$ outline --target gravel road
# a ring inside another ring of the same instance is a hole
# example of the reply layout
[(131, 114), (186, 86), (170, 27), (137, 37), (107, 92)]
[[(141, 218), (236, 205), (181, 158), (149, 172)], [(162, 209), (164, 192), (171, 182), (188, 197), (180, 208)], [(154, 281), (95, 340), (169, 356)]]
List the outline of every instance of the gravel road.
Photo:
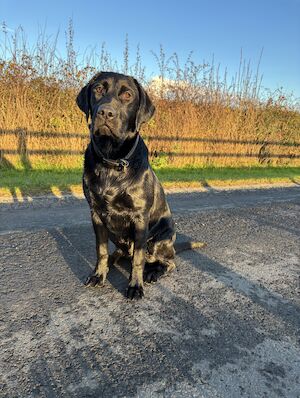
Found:
[(30, 203), (0, 205), (0, 326), (1, 330), (0, 351), (0, 397), (56, 397), (188, 397), (256, 397), (300, 397), (300, 310), (299, 287), (300, 243), (300, 187), (289, 188), (181, 193), (168, 195), (178, 232), (178, 239), (204, 240), (209, 244), (205, 249), (181, 253), (177, 258), (177, 268), (172, 275), (146, 287), (144, 301), (130, 302), (124, 296), (128, 275), (128, 264), (120, 264), (111, 270), (106, 286), (102, 288), (84, 288), (83, 283), (95, 262), (95, 244), (86, 201), (70, 197), (64, 200), (38, 199)]

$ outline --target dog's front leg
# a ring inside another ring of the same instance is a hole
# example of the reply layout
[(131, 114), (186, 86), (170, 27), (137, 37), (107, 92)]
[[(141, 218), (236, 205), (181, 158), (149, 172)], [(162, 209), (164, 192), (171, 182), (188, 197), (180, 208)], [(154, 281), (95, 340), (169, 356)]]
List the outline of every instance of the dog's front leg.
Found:
[(92, 287), (102, 285), (104, 285), (108, 271), (109, 271), (108, 262), (109, 255), (108, 248), (108, 233), (107, 229), (103, 224), (99, 217), (94, 213), (92, 213), (92, 221), (94, 230), (96, 237), (96, 245), (97, 261), (94, 272), (89, 276), (85, 284)]
[(132, 263), (132, 268), (130, 277), (129, 284), (127, 291), (127, 298), (134, 299), (134, 298), (139, 299), (144, 296), (143, 285), (143, 274), (145, 262), (145, 253), (147, 241), (148, 231), (148, 222), (145, 220), (141, 221), (135, 223), (134, 236), (134, 249)]

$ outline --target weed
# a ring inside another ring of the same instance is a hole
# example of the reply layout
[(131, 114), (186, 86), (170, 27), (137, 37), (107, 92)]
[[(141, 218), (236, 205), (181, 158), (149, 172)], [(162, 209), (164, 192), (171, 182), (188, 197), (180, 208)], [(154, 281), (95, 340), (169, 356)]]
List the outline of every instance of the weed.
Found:
[(220, 67), (214, 59), (198, 64), (193, 60), (192, 52), (183, 63), (177, 54), (167, 55), (161, 45), (158, 54), (153, 52), (160, 74), (157, 78), (147, 79), (145, 66), (143, 65), (139, 45), (132, 63), (128, 37), (126, 35), (122, 66), (111, 57), (104, 42), (98, 54), (96, 49), (87, 49), (81, 58), (75, 49), (73, 24), (70, 20), (66, 34), (66, 56), (62, 58), (57, 49), (57, 34), (54, 38), (48, 37), (44, 31), (39, 32), (35, 47), (29, 47), (22, 27), (11, 35), (3, 23), (0, 53), (0, 161), (1, 165), (24, 169), (35, 168), (79, 167), (82, 163), (82, 154), (88, 142), (88, 133), (84, 116), (76, 106), (75, 99), (79, 90), (97, 70), (110, 70), (132, 74), (146, 86), (156, 106), (155, 118), (143, 128), (142, 135), (146, 137), (152, 162), (156, 167), (211, 166), (299, 166), (299, 146), (300, 118), (299, 107), (293, 98), (280, 91), (271, 92), (262, 90), (262, 77), (259, 71), (260, 60), (254, 73), (250, 61), (245, 60), (241, 51), (238, 73), (230, 80), (226, 68), (222, 76)]

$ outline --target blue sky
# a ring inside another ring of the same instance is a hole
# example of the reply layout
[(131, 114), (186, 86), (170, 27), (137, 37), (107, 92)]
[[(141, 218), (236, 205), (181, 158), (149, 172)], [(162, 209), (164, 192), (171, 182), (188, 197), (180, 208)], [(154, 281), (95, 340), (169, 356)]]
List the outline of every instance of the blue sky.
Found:
[(46, 27), (47, 34), (54, 35), (60, 29), (59, 47), (63, 53), (65, 45), (64, 32), (67, 28), (69, 18), (73, 19), (75, 34), (75, 48), (81, 52), (90, 47), (106, 42), (107, 48), (114, 58), (121, 60), (125, 37), (128, 33), (130, 47), (134, 53), (136, 45), (140, 44), (143, 62), (146, 66), (148, 73), (158, 73), (151, 51), (159, 53), (159, 44), (163, 45), (166, 53), (170, 55), (176, 51), (183, 61), (192, 49), (194, 61), (211, 60), (213, 53), (215, 59), (224, 69), (225, 65), (232, 75), (238, 70), (241, 47), (246, 60), (250, 59), (255, 70), (262, 47), (263, 55), (260, 69), (263, 74), (263, 85), (273, 90), (282, 87), (289, 92), (293, 91), (300, 98), (300, 0), (213, 0), (157, 1), (115, 0), (111, 1), (91, 0), (85, 2), (81, 0), (53, 0), (49, 1), (35, 0), (0, 0), (0, 21), (5, 21), (10, 30), (22, 25), (30, 41), (35, 41), (39, 27)]

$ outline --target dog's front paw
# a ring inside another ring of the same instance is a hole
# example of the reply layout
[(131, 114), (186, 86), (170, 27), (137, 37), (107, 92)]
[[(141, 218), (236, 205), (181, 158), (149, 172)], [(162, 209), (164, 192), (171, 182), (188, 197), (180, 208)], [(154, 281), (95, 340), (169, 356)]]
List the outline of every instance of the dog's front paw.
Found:
[(90, 287), (103, 286), (105, 282), (105, 279), (103, 275), (98, 275), (94, 273), (92, 273), (87, 279), (85, 282), (85, 286)]
[(127, 298), (132, 300), (133, 299), (141, 299), (144, 295), (144, 293), (143, 286), (137, 285), (133, 286), (128, 286), (127, 290), (126, 295)]

